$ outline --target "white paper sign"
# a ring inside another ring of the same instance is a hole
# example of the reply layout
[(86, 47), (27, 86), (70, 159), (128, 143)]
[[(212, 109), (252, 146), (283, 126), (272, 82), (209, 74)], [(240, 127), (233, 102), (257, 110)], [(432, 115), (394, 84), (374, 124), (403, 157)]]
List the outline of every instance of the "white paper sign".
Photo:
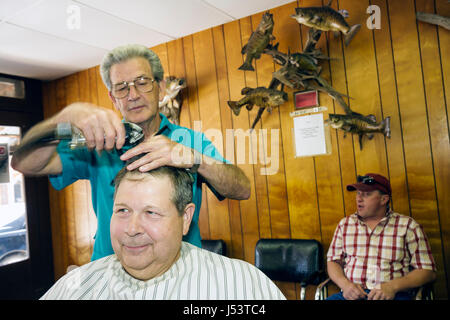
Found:
[(323, 113), (320, 113), (311, 115), (303, 116), (294, 118), (294, 127), (295, 145), (296, 157), (312, 156), (317, 155), (326, 154), (326, 145), (323, 116)]

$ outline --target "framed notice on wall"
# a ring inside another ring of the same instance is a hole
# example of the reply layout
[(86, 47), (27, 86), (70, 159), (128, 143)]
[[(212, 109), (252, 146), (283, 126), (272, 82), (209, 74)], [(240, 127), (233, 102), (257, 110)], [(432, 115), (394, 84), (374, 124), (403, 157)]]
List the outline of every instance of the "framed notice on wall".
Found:
[(294, 135), (295, 157), (303, 157), (331, 154), (330, 136), (329, 127), (324, 127), (323, 113), (300, 116), (293, 118), (294, 124)]

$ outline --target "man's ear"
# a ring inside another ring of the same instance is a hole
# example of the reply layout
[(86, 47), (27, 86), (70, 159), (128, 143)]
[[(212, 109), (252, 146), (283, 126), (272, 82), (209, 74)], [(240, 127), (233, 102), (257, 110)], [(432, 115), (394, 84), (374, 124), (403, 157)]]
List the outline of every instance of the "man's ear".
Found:
[(386, 194), (383, 194), (382, 197), (383, 205), (386, 205), (389, 201), (390, 200), (390, 196)]
[(117, 110), (119, 110), (117, 106), (116, 105), (116, 98), (112, 95), (111, 91), (108, 91), (108, 95), (114, 106)]
[(163, 79), (159, 82), (158, 86), (159, 84), (159, 101), (162, 101), (164, 99), (166, 83), (165, 79)]
[(183, 235), (185, 235), (188, 233), (189, 229), (195, 210), (195, 204), (191, 203), (189, 203), (185, 208), (183, 214)]

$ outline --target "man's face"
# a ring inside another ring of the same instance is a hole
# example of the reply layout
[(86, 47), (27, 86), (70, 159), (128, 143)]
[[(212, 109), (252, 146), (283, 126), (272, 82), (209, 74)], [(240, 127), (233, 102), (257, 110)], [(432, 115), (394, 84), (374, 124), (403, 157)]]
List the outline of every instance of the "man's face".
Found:
[(372, 191), (366, 191), (356, 190), (356, 199), (357, 211), (359, 216), (364, 219), (366, 218), (383, 217), (385, 213), (386, 204), (389, 199), (389, 195), (383, 195), (376, 190)]
[[(129, 94), (123, 98), (115, 98), (110, 91), (109, 95), (112, 101), (115, 106), (121, 113), (125, 120), (131, 122), (139, 124), (154, 119), (158, 112), (159, 90), (159, 84), (154, 80), (152, 92), (143, 93), (138, 90), (132, 85), (129, 89)], [(128, 82), (133, 81), (139, 77), (144, 76), (153, 79), (153, 74), (149, 62), (143, 58), (139, 57), (130, 59), (112, 66), (110, 70), (110, 76), (112, 85), (126, 81)]]
[(122, 265), (129, 274), (138, 279), (147, 280), (160, 275), (169, 269), (178, 258), (181, 246), (182, 236), (188, 232), (190, 222), (195, 208), (194, 204), (189, 204), (183, 215), (179, 215), (175, 205), (171, 200), (173, 189), (170, 179), (166, 176), (160, 177), (147, 176), (141, 181), (132, 181), (124, 177), (117, 190), (114, 202), (113, 214), (110, 227), (112, 245), (115, 252)]

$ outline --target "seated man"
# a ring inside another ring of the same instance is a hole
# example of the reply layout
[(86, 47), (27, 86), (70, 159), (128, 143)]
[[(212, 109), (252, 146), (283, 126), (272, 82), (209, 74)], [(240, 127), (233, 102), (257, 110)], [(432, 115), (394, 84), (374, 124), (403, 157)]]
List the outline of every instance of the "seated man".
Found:
[(41, 299), (180, 299), (184, 300), (203, 299), (286, 299), (274, 283), (258, 269), (245, 261), (229, 258), (201, 249), (181, 240), (187, 232), (196, 206), (192, 202), (192, 176), (184, 169), (164, 166), (147, 172), (141, 172), (137, 169), (129, 172), (125, 167), (116, 175), (113, 213), (110, 226), (112, 246), (115, 253), (77, 268), (61, 278)]
[(327, 266), (329, 277), (341, 288), (341, 292), (329, 297), (328, 300), (357, 300), (361, 299), (376, 300), (403, 300), (412, 299), (411, 290), (434, 280), (436, 268), (427, 239), (420, 225), (410, 217), (398, 214), (389, 209), (389, 203), (391, 195), (391, 188), (389, 180), (379, 174), (368, 174), (364, 176), (358, 176), (358, 182), (347, 186), (348, 191), (356, 191), (357, 212), (341, 220), (336, 230), (331, 244), (327, 254)]

